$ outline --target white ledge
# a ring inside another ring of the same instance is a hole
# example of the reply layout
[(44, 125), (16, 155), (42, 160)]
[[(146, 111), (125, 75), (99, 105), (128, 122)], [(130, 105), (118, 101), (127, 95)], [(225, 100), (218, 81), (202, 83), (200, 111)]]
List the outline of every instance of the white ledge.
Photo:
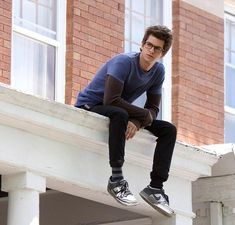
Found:
[[(14, 90), (3, 84), (0, 88), (0, 134), (2, 138), (0, 148), (0, 174), (6, 174), (27, 171), (33, 171), (47, 178), (47, 186), (54, 189), (90, 199), (117, 206), (106, 193), (106, 184), (110, 171), (108, 164), (108, 119), (97, 114), (56, 102), (43, 99)], [(202, 176), (209, 176), (211, 173), (211, 167), (218, 159), (215, 153), (209, 152), (195, 146), (191, 146), (177, 141), (171, 167), (170, 177), (191, 182)], [(155, 146), (155, 137), (148, 132), (144, 130), (137, 133), (135, 137), (126, 143), (126, 173), (129, 178), (131, 184), (135, 186), (136, 192), (144, 187), (138, 184), (138, 175), (145, 178), (144, 182), (148, 181), (148, 174), (152, 166), (152, 159)], [(154, 211), (149, 208), (144, 207), (142, 202), (139, 207), (136, 207), (133, 211), (148, 215), (152, 215)], [(193, 214), (185, 207), (177, 210), (186, 214)]]

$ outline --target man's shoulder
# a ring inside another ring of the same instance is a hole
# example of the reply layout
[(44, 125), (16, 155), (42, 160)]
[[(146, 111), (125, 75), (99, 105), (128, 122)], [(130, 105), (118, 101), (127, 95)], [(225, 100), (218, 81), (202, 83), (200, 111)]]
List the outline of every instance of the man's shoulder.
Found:
[(165, 68), (163, 63), (158, 61), (158, 62), (155, 63), (155, 67), (161, 69), (165, 69)]
[(121, 53), (115, 56), (110, 60), (114, 60), (121, 61), (123, 60), (124, 61), (128, 61), (130, 62), (136, 59), (136, 57), (137, 59), (139, 54), (135, 52), (131, 52), (129, 53)]
[(157, 62), (157, 64), (156, 62), (154, 66), (156, 71), (164, 74), (165, 72), (165, 67), (163, 63), (161, 62)]

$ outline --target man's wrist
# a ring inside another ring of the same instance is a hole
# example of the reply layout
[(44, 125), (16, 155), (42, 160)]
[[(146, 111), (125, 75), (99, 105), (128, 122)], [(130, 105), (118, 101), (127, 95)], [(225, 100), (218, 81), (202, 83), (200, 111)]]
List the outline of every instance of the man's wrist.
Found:
[(133, 123), (134, 123), (134, 124), (137, 128), (137, 130), (139, 130), (141, 126), (141, 124), (138, 120), (131, 118), (132, 119), (128, 119)]

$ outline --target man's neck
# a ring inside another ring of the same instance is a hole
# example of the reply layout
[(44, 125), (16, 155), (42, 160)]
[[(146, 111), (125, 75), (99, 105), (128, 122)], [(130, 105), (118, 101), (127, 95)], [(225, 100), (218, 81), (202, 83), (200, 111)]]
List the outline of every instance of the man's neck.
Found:
[(139, 64), (140, 62), (140, 67), (144, 72), (148, 72), (153, 66), (155, 63), (155, 62), (152, 64), (150, 64), (146, 62), (142, 59), (140, 57)]
[(141, 55), (140, 53), (140, 57), (139, 61), (140, 67), (144, 72), (148, 72), (153, 67), (156, 62), (151, 63), (151, 64), (145, 61), (141, 56)]

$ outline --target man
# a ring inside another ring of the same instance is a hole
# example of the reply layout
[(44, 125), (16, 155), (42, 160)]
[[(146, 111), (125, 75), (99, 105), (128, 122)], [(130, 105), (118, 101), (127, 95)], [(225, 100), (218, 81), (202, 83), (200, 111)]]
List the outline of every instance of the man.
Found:
[[(127, 181), (123, 178), (122, 169), (124, 161), (125, 145), (125, 141), (133, 137), (141, 127), (148, 130), (157, 137), (157, 143), (154, 155), (152, 171), (150, 175), (151, 181), (149, 185), (140, 192), (141, 197), (154, 208), (168, 216), (172, 215), (173, 211), (169, 206), (168, 196), (164, 193), (163, 184), (168, 178), (169, 170), (174, 147), (176, 139), (176, 127), (167, 121), (155, 120), (159, 111), (159, 106), (161, 98), (162, 85), (164, 80), (165, 73), (163, 64), (158, 62), (167, 52), (170, 48), (172, 43), (172, 33), (166, 26), (152, 26), (146, 29), (141, 45), (140, 52), (136, 53), (119, 54), (112, 58), (100, 68), (91, 82), (83, 91), (79, 93), (75, 106), (81, 108), (106, 116), (110, 118), (109, 133), (109, 162), (112, 169), (112, 174), (108, 182), (107, 190), (117, 201), (125, 205), (137, 205), (137, 200), (129, 189)], [(144, 108), (137, 107), (131, 103), (140, 96), (140, 95), (146, 92), (147, 99)]]

